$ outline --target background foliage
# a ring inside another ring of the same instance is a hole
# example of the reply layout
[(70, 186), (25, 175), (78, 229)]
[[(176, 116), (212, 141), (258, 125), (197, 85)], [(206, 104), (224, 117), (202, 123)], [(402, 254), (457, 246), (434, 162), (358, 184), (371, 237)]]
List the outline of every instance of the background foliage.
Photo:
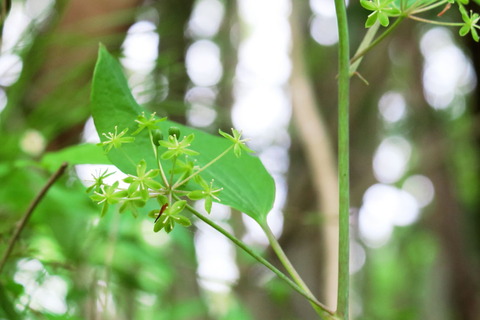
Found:
[[(47, 160), (47, 154), (81, 142), (89, 115), (90, 82), (99, 42), (128, 59), (130, 36), (144, 23), (149, 23), (137, 35), (156, 34), (156, 53), (151, 65), (136, 70), (123, 59), (129, 81), (139, 103), (157, 113), (211, 132), (237, 125), (238, 102), (249, 85), (264, 90), (261, 81), (251, 75), (247, 83), (237, 84), (246, 69), (243, 57), (249, 46), (248, 37), (255, 33), (253, 23), (263, 26), (273, 44), (276, 34), (287, 34), (287, 53), (253, 50), (260, 63), (278, 66), (268, 71), (272, 79), (280, 75), (280, 62), (286, 56), (288, 81), (272, 80), (289, 99), (286, 103), (265, 99), (263, 105), (271, 106), (269, 117), (258, 119), (261, 103), (252, 98), (248, 121), (260, 126), (272, 118), (285, 129), (265, 125), (267, 130), (260, 134), (250, 131), (253, 145), (273, 174), (281, 191), (275, 209), (283, 214), (280, 241), (306, 281), (323, 300), (331, 301), (332, 261), (335, 262), (332, 234), (336, 184), (334, 168), (336, 131), (336, 45), (320, 38), (330, 30), (324, 2), (266, 2), (205, 0), (159, 1), (118, 0), (106, 1), (26, 1), (3, 1), (0, 88), (0, 249), (2, 253), (16, 225), (29, 204), (59, 164)], [(477, 129), (480, 101), (477, 79), (480, 72), (480, 46), (470, 39), (457, 37), (458, 30), (433, 28), (407, 20), (394, 34), (366, 56), (359, 70), (369, 85), (354, 77), (352, 81), (351, 117), (352, 275), (352, 318), (364, 319), (478, 319), (480, 304), (478, 271), (480, 242), (479, 133)], [(38, 206), (0, 277), (0, 318), (11, 319), (313, 319), (312, 311), (303, 299), (242, 253), (233, 254), (231, 246), (201, 250), (205, 235), (213, 231), (197, 223), (189, 229), (177, 228), (169, 235), (152, 233), (151, 220), (111, 212), (101, 219), (72, 166)], [(214, 44), (221, 70), (217, 80), (209, 83), (195, 77), (189, 56), (197, 44)], [(273, 262), (273, 256), (239, 213), (217, 208), (217, 218), (240, 238), (248, 239)], [(366, 10), (355, 0), (348, 8), (352, 47), (356, 47), (365, 33)], [(234, 277), (206, 279), (204, 269), (223, 264), (210, 251), (215, 251), (233, 261)], [(217, 29), (202, 29), (201, 17), (213, 20), (219, 9), (222, 15)], [(284, 10), (286, 19), (273, 30), (267, 28), (276, 10)], [(411, 221), (404, 217), (413, 196), (419, 214)], [(429, 180), (435, 191), (430, 203), (420, 196), (429, 190)], [(213, 114), (213, 119), (205, 125), (194, 114)], [(385, 200), (386, 206), (369, 200), (373, 197)], [(397, 175), (395, 161), (399, 159), (403, 166)], [(287, 118), (279, 116), (287, 105)], [(394, 223), (386, 217), (397, 217)]]

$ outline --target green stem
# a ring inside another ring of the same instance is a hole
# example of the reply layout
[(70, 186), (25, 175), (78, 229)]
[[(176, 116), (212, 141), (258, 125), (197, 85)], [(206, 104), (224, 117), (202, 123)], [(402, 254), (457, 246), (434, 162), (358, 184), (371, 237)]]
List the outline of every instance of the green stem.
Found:
[(432, 20), (426, 19), (412, 15), (409, 15), (408, 17), (413, 20), (425, 23), (442, 26), (451, 27), (459, 27), (463, 25), (463, 23), (453, 23), (443, 22)]
[(372, 39), (378, 30), (379, 26), (378, 20), (369, 30), (362, 41), (358, 49), (353, 57), (350, 61), (350, 76), (352, 76), (356, 71), (364, 55), (386, 38), (392, 31), (396, 29), (401, 22), (407, 17), (413, 20), (436, 25), (452, 27), (457, 27), (462, 26), (462, 23), (453, 23), (443, 22), (426, 19), (419, 17), (415, 16), (410, 13), (418, 13), (430, 10), (443, 4), (448, 1), (444, 0), (422, 8), (418, 8), (412, 11), (408, 10), (402, 13), (379, 37), (374, 40)]
[[(378, 37), (362, 50), (357, 52), (354, 56), (350, 61), (352, 65), (358, 60), (387, 37), (405, 18), (405, 16), (401, 15), (403, 16), (398, 17), (392, 25), (391, 25)], [(350, 70), (351, 74), (355, 72), (356, 68), (354, 70)]]
[(181, 181), (176, 183), (175, 184), (172, 188), (172, 189), (176, 189), (190, 180), (213, 164), (228, 153), (232, 148), (233, 150), (234, 145), (232, 145), (204, 166), (198, 170), (196, 171), (188, 177)]
[[(310, 295), (314, 296), (313, 295), (309, 288), (298, 273), (288, 258), (278, 242), (275, 236), (269, 227), (267, 223), (262, 223), (261, 226), (265, 233), (272, 248), (280, 261), (292, 278), (297, 285)], [(333, 315), (333, 312), (328, 310), (326, 306), (322, 305), (320, 306), (311, 302), (313, 308), (314, 308), (318, 315), (326, 317)]]
[[(414, 9), (421, 7), (421, 5), (418, 5), (424, 0), (416, 0), (414, 3), (410, 4), (408, 4), (408, 1), (404, 2), (404, 4), (402, 8), (404, 14), (405, 13), (410, 14), (412, 10), (416, 10)], [(407, 7), (408, 5), (408, 9)]]
[(172, 185), (173, 184), (174, 172), (178, 157), (179, 156), (174, 156), (173, 158), (173, 162), (171, 170), (170, 180), (169, 180), (170, 185)]
[[(176, 186), (180, 184), (179, 183), (185, 178), (186, 175), (187, 177), (187, 172), (183, 172), (177, 179), (175, 183), (172, 185)], [(175, 192), (180, 190), (178, 190), (178, 189), (174, 189)]]
[[(200, 213), (191, 206), (187, 204), (186, 208), (198, 218), (209, 225), (216, 230), (222, 234), (230, 240), (236, 245), (260, 263), (267, 267), (269, 269), (276, 274), (279, 278), (283, 280), (296, 291), (302, 295), (309, 300), (309, 301), (329, 315), (333, 315), (333, 312), (326, 309), (309, 291), (307, 292), (304, 290), (287, 276), (269, 262), (264, 258), (249, 247), (243, 242), (230, 233), (219, 225), (214, 222)], [(175, 196), (178, 201), (179, 198)]]
[(167, 179), (162, 165), (160, 159), (157, 146), (154, 144), (153, 140), (153, 136), (151, 130), (147, 131), (149, 132), (150, 141), (152, 146), (155, 158), (156, 158), (158, 167), (161, 174), (162, 179), (164, 183), (167, 188), (169, 187), (168, 181)]
[(349, 40), (348, 23), (345, 2), (344, 0), (335, 0), (339, 38), (339, 48), (338, 57), (339, 61), (338, 94), (338, 152), (339, 174), (339, 263), (338, 282), (337, 305), (336, 315), (341, 319), (349, 319), (349, 209), (350, 205), (349, 190), (349, 97), (350, 74), (349, 69), (350, 64), (349, 59)]
[(442, 0), (444, 1), (435, 2), (432, 4), (428, 5), (424, 7), (420, 7), (416, 9), (415, 9), (413, 13), (419, 13), (432, 10), (433, 9), (437, 7), (447, 3), (447, 0)]
[(351, 76), (355, 73), (363, 58), (363, 55), (358, 55), (362, 52), (371, 44), (380, 26), (380, 25), (379, 21), (376, 21), (373, 26), (370, 27), (361, 42), (354, 56), (354, 58), (358, 56), (360, 56), (355, 61), (351, 61), (350, 70), (350, 76)]

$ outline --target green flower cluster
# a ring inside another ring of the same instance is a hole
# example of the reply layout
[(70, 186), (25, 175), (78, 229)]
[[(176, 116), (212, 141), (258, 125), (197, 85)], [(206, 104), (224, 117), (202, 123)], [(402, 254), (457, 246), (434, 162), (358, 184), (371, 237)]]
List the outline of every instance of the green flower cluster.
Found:
[[(477, 43), (480, 39), (478, 33), (480, 29), (480, 15), (471, 11), (468, 13), (464, 6), (469, 4), (469, 0), (419, 0), (415, 1), (401, 0), (360, 0), (361, 6), (371, 12), (368, 16), (365, 25), (368, 29), (378, 22), (381, 26), (388, 27), (390, 24), (390, 18), (408, 18), (419, 21), (442, 26), (451, 26), (460, 27), (459, 34), (465, 37), (469, 32)], [(422, 13), (443, 7), (441, 11), (437, 13), (437, 17), (442, 17), (444, 13), (450, 9), (456, 3), (463, 22), (446, 22), (435, 20), (431, 20), (420, 17), (416, 15)]]
[[(123, 129), (119, 134), (116, 126), (113, 132), (103, 133), (104, 140), (97, 145), (104, 147), (105, 152), (121, 148), (124, 143), (134, 143), (135, 137), (146, 130), (151, 143), (152, 152), (156, 159), (158, 168), (148, 168), (147, 162), (143, 159), (136, 164), (136, 173), (129, 175), (122, 180), (122, 187), (119, 180), (109, 186), (104, 180), (114, 173), (105, 171), (94, 177), (94, 183), (87, 190), (92, 200), (102, 206), (101, 215), (105, 216), (111, 205), (119, 204), (119, 212), (130, 211), (136, 217), (139, 213), (138, 209), (144, 207), (150, 199), (156, 199), (159, 208), (150, 211), (149, 216), (154, 219), (154, 231), (157, 232), (163, 229), (168, 233), (172, 231), (177, 224), (187, 227), (191, 225), (191, 220), (186, 216), (187, 200), (193, 201), (204, 200), (204, 207), (206, 212), (210, 213), (214, 201), (221, 202), (220, 194), (223, 188), (214, 186), (214, 180), (207, 182), (201, 175), (202, 171), (231, 151), (239, 158), (242, 152), (254, 152), (245, 145), (246, 140), (241, 138), (241, 133), (232, 128), (232, 135), (219, 131), (221, 135), (232, 143), (227, 149), (214, 159), (202, 167), (197, 166), (195, 157), (200, 154), (191, 147), (196, 135), (192, 134), (181, 137), (179, 128), (173, 126), (169, 128), (168, 135), (165, 140), (162, 130), (157, 124), (167, 118), (157, 118), (154, 113), (147, 117), (143, 112), (135, 121), (137, 127), (131, 136), (127, 136), (128, 128)], [(167, 172), (164, 168), (170, 168)]]

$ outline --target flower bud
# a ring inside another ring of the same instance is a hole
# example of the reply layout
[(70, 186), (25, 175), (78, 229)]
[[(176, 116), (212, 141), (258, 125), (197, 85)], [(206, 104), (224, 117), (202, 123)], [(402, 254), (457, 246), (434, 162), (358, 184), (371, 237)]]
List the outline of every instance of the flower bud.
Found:
[(180, 137), (180, 129), (177, 127), (174, 126), (170, 127), (168, 132), (169, 134), (169, 136), (175, 136), (178, 140)]
[(158, 147), (160, 145), (159, 142), (159, 141), (163, 140), (163, 134), (161, 130), (157, 129), (153, 131), (152, 136), (153, 141), (154, 145)]

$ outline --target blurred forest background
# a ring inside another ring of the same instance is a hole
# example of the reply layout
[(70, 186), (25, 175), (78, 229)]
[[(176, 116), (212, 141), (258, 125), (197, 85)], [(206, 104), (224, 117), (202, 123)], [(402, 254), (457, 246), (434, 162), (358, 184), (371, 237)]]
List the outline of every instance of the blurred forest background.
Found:
[[(213, 133), (233, 126), (243, 131), (275, 179), (278, 196), (269, 220), (286, 252), (314, 292), (331, 307), (335, 304), (337, 183), (336, 170), (336, 113), (337, 36), (333, 1), (243, 0), (180, 0), (176, 1), (132, 0), (3, 0), (1, 10), (0, 97), (0, 252), (4, 252), (15, 226), (55, 168), (45, 164), (44, 155), (84, 141), (92, 141), (89, 105), (90, 82), (99, 42), (120, 56), (137, 101), (157, 113)], [(353, 76), (351, 92), (351, 229), (352, 319), (480, 320), (480, 130), (480, 92), (477, 83), (480, 72), (480, 44), (458, 36), (458, 30), (427, 26), (406, 20), (395, 33), (367, 55), (358, 70), (370, 85)], [(0, 275), (0, 319), (316, 319), (307, 301), (199, 221), (190, 228), (177, 228), (170, 235), (153, 233), (151, 219), (112, 212), (100, 220), (98, 207), (88, 198), (79, 175), (88, 180), (87, 168), (70, 168), (37, 208)], [(261, 234), (245, 216), (216, 204), (211, 216), (277, 263)], [(363, 26), (368, 13), (355, 1), (350, 1), (348, 9), (352, 51), (356, 48), (367, 30)], [(461, 19), (453, 9), (444, 19)]]

